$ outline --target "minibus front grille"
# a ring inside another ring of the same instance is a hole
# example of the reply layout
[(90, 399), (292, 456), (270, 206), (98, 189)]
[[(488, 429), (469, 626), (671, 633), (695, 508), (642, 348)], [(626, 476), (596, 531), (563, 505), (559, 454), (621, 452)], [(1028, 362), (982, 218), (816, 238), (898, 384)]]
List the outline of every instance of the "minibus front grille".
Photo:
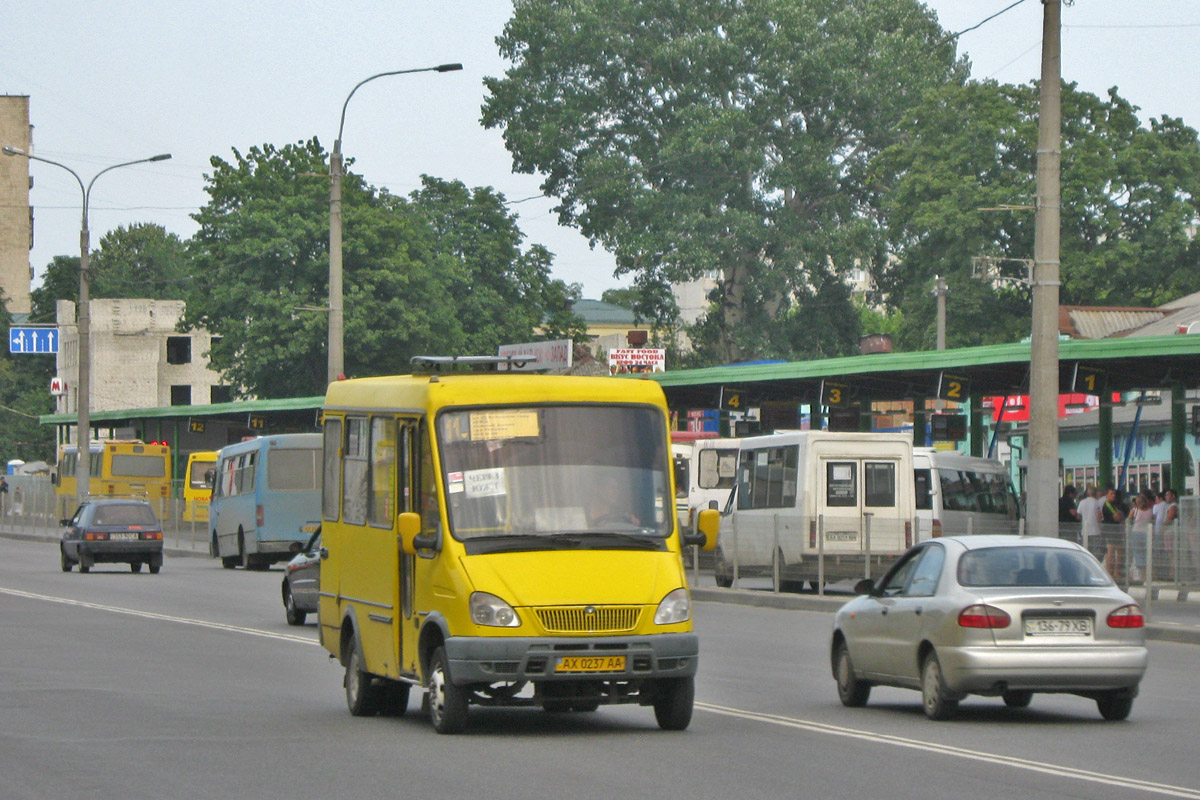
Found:
[(571, 606), (569, 607), (544, 607), (536, 609), (537, 617), (546, 631), (553, 633), (615, 633), (632, 631), (636, 629), (642, 609), (638, 606)]

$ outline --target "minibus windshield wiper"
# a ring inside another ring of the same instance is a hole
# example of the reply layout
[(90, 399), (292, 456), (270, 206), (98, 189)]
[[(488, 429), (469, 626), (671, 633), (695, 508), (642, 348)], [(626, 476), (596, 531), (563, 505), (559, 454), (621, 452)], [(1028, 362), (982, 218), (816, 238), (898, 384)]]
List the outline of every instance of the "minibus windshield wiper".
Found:
[(569, 542), (577, 546), (582, 546), (586, 540), (587, 546), (592, 547), (616, 546), (617, 547), (634, 546), (640, 549), (662, 549), (666, 546), (663, 539), (641, 534), (607, 531), (581, 530), (560, 533), (547, 537), (557, 541)]

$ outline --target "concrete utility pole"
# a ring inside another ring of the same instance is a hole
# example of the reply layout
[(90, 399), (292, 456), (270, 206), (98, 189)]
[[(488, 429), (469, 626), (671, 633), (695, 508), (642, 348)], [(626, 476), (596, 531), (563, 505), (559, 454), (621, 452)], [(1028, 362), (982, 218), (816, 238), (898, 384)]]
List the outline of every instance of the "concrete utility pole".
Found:
[(946, 349), (946, 296), (948, 289), (945, 279), (940, 276), (935, 276), (935, 287), (933, 291), (936, 297), (937, 305), (937, 318), (936, 349), (940, 351)]
[(362, 85), (378, 78), (389, 76), (425, 72), (446, 72), (463, 70), (459, 62), (431, 67), (382, 72), (368, 77), (356, 84), (343, 103), (337, 136), (330, 159), (330, 201), (328, 334), (327, 377), (329, 384), (343, 378), (344, 366), (343, 262), (342, 241), (342, 191), (343, 161), (341, 147), (347, 108), (350, 100)]
[(1061, 0), (1043, 0), (1044, 11), (1036, 185), (1037, 199), (1034, 256), (1030, 397), (1030, 416), (1027, 483), (1027, 531), (1040, 535), (1057, 535), (1058, 459), (1059, 445), (1058, 422), (1059, 368), (1058, 344), (1060, 212), (1061, 97), (1061, 50), (1060, 46)]
[(4, 146), (3, 153), (49, 164), (62, 168), (73, 176), (81, 188), (82, 206), (80, 237), (80, 281), (77, 311), (78, 346), (77, 407), (77, 443), (76, 488), (77, 499), (82, 500), (88, 496), (90, 489), (90, 396), (91, 383), (89, 270), (90, 266), (90, 235), (88, 217), (90, 193), (95, 182), (101, 175), (119, 168), (144, 163), (156, 162), (171, 159), (171, 154), (161, 154), (146, 158), (115, 164), (100, 171), (85, 185), (79, 174), (69, 167), (56, 161), (39, 157), (10, 146)]

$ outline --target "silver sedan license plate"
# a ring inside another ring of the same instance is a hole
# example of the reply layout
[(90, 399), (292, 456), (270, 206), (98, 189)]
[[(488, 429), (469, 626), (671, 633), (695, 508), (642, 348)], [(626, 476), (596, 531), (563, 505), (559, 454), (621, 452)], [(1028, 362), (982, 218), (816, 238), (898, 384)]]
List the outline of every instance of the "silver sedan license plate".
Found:
[(1024, 623), (1024, 631), (1026, 636), (1090, 636), (1092, 632), (1092, 620), (1087, 617), (1048, 617), (1046, 618), (1025, 618)]

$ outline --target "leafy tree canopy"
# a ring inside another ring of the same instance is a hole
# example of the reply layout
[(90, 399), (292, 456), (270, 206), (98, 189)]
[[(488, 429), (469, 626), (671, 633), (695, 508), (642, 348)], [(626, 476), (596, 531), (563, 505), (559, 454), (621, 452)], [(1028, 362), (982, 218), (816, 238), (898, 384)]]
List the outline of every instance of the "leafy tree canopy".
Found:
[[(406, 372), (411, 355), (493, 352), (499, 343), (529, 340), (536, 325), (548, 319), (552, 333), (577, 332), (578, 320), (569, 313), (566, 285), (549, 279), (551, 255), (540, 245), (521, 250), (522, 236), (502, 197), (490, 189), (469, 190), (460, 183), (424, 178), (422, 188), (406, 199), (373, 189), (351, 172), (343, 178), (343, 261), (346, 368), (351, 377)], [(269, 144), (234, 153), (229, 163), (214, 156), (208, 182), (209, 203), (194, 216), (201, 227), (189, 244), (196, 271), (184, 324), (206, 328), (218, 336), (209, 355), (214, 366), (249, 393), (262, 397), (305, 396), (324, 392), (326, 375), (328, 256), (328, 193), (326, 155), (316, 139), (277, 148)]]
[[(885, 251), (874, 220), (876, 199), (867, 168), (873, 155), (893, 141), (902, 112), (927, 88), (965, 79), (966, 68), (930, 11), (915, 0), (648, 0), (522, 0), (498, 41), (501, 51), (513, 64), (503, 78), (488, 78), (483, 120), (487, 127), (501, 127), (516, 170), (545, 173), (544, 193), (560, 200), (559, 218), (615, 254), (619, 272), (642, 277), (660, 322), (670, 316), (670, 294), (648, 290), (710, 274), (716, 275), (715, 310), (697, 328), (716, 361), (843, 352), (850, 346), (842, 332), (855, 326), (856, 313), (830, 279), (856, 260), (877, 264)], [(819, 310), (838, 321), (832, 328), (804, 325), (800, 318), (827, 300), (838, 305)]]
[[(949, 283), (947, 337), (950, 347), (1014, 341), (1028, 335), (1031, 300), (1029, 288), (1017, 283), (994, 284), (970, 277), (973, 256), (1028, 260), (1033, 254), (1035, 216), (1031, 207), (999, 211), (1002, 207), (1035, 205), (1038, 85), (1013, 86), (986, 81), (939, 88), (909, 111), (902, 126), (904, 137), (884, 152), (874, 165), (875, 175), (888, 186), (885, 205), (892, 250), (900, 256), (882, 276), (881, 289), (905, 312), (900, 336), (907, 350), (933, 347), (934, 329), (933, 276), (942, 275)], [(1154, 306), (1200, 289), (1200, 245), (1190, 233), (1200, 216), (1200, 151), (1195, 130), (1168, 116), (1141, 125), (1132, 106), (1112, 89), (1104, 99), (1065, 83), (1062, 96), (1061, 302), (1065, 305)], [(1006, 274), (1020, 276), (1024, 267), (1007, 261)]]

